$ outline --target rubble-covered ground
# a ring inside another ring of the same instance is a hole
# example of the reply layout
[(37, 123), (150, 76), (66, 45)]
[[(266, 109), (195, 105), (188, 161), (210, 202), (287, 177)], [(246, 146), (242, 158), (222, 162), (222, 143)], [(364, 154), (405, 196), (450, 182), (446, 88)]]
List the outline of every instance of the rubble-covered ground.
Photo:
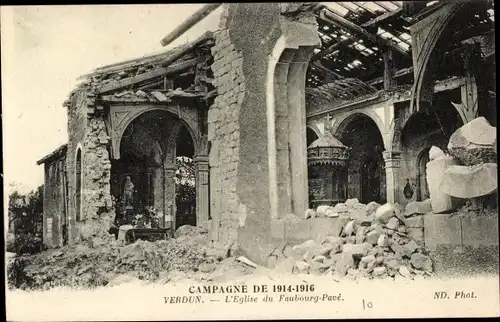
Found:
[(316, 210), (308, 210), (305, 218), (327, 217), (345, 224), (341, 230), (333, 231), (322, 241), (309, 240), (292, 247), (286, 246), (283, 251), (284, 259), (277, 264), (277, 270), (318, 275), (331, 275), (335, 280), (346, 277), (350, 279), (397, 278), (410, 278), (431, 276), (433, 268), (432, 261), (425, 249), (408, 235), (404, 222), (404, 216), (402, 210), (396, 205), (387, 204), (383, 205), (372, 202), (366, 205), (361, 203), (356, 199), (350, 199), (343, 203), (338, 203), (335, 207), (321, 206)]
[[(8, 271), (9, 287), (30, 290), (44, 290), (56, 287), (92, 288), (103, 286), (110, 286), (137, 280), (159, 283), (174, 282), (187, 279), (221, 282), (229, 281), (255, 273), (256, 269), (250, 265), (239, 262), (230, 252), (230, 248), (221, 249), (212, 246), (208, 233), (196, 227), (182, 226), (176, 233), (176, 238), (152, 242), (140, 240), (132, 244), (121, 246), (112, 237), (105, 242), (74, 245), (46, 251), (39, 254), (13, 257), (9, 260)], [(318, 244), (311, 240), (294, 247), (286, 246), (284, 252), (289, 258), (283, 258), (272, 271), (261, 268), (256, 271), (266, 271), (270, 274), (294, 274), (311, 273), (317, 275), (328, 275), (352, 278), (363, 277), (393, 277), (397, 275), (409, 277), (430, 273), (432, 266), (423, 249), (405, 235), (402, 223), (396, 216), (393, 208), (384, 208), (372, 203), (366, 206), (374, 212), (371, 217), (362, 217), (358, 208), (342, 215), (349, 219), (340, 236), (328, 236), (323, 243)], [(382, 219), (383, 224), (374, 216), (378, 207), (389, 212)]]
[[(110, 286), (137, 281), (156, 283), (175, 283), (188, 280), (224, 283), (264, 275), (271, 277), (299, 274), (322, 276), (334, 281), (375, 279), (402, 280), (424, 279), (435, 275), (434, 269), (440, 265), (440, 256), (429, 252), (423, 247), (421, 240), (415, 240), (409, 235), (405, 226), (405, 217), (417, 210), (403, 210), (398, 205), (370, 203), (365, 205), (353, 198), (334, 207), (321, 206), (316, 210), (307, 210), (306, 219), (296, 218), (292, 220), (311, 220), (315, 217), (327, 217), (340, 223), (340, 229), (333, 230), (320, 241), (309, 240), (294, 246), (288, 245), (279, 250), (274, 266), (270, 269), (241, 262), (236, 254), (231, 254), (231, 247), (221, 248), (213, 247), (208, 232), (193, 226), (183, 226), (177, 230), (175, 238), (153, 242), (140, 240), (128, 245), (121, 245), (112, 237), (104, 241), (75, 245), (45, 251), (37, 255), (8, 256), (8, 282), (10, 288), (29, 290), (45, 290), (56, 287), (65, 287), (86, 289), (104, 286)], [(455, 215), (471, 215), (483, 213), (467, 203)], [(448, 250), (445, 257), (458, 257), (454, 250)]]
[(233, 257), (229, 257), (229, 250), (219, 249), (212, 247), (207, 232), (194, 227), (187, 226), (178, 238), (153, 242), (139, 240), (132, 244), (120, 246), (116, 240), (110, 239), (105, 243), (95, 247), (79, 244), (46, 251), (35, 255), (11, 256), (8, 265), (8, 279), (9, 287), (27, 290), (45, 290), (55, 287), (90, 288), (115, 285), (135, 280), (139, 280), (163, 283), (188, 278), (193, 278), (224, 281), (227, 277), (244, 275), (251, 273), (252, 268), (238, 262)]

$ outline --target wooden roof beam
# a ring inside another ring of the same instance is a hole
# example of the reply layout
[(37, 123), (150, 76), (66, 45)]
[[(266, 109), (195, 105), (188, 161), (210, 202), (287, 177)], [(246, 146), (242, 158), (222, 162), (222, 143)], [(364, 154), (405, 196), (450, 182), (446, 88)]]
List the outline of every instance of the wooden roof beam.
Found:
[[(386, 4), (380, 1), (375, 1), (376, 4), (381, 7), (390, 12), (394, 10), (396, 9), (392, 8)], [(388, 2), (395, 6), (399, 8), (400, 9), (401, 9), (400, 7), (396, 5), (391, 2)]]
[(334, 13), (324, 10), (320, 12), (320, 18), (337, 26), (344, 29), (348, 30), (350, 33), (354, 33), (372, 42), (391, 49), (400, 53), (405, 56), (409, 56), (408, 52), (396, 45), (392, 43), (377, 35), (374, 35), (370, 33), (363, 28)]
[(376, 17), (361, 25), (363, 27), (367, 27), (372, 26), (386, 20), (390, 18), (399, 16), (402, 12), (402, 9), (400, 8), (393, 11), (389, 11), (377, 17)]
[[(148, 72), (107, 84), (102, 86), (99, 93), (102, 94), (117, 90), (122, 88), (146, 81), (146, 80), (161, 76), (170, 74), (181, 71), (194, 66), (200, 61), (200, 58), (196, 58), (194, 59), (188, 60), (168, 67), (164, 67)], [(204, 56), (203, 59), (207, 59)]]
[(203, 19), (222, 5), (222, 3), (211, 3), (213, 4), (208, 4), (204, 6), (196, 12), (169, 34), (161, 40), (161, 45), (166, 46), (172, 42), (183, 34), (189, 29), (199, 22)]
[[(356, 41), (355, 37), (350, 37), (340, 41), (338, 41), (327, 48), (316, 54), (312, 58), (312, 60), (316, 60), (327, 55), (332, 53), (340, 47), (343, 46), (348, 46)], [(403, 13), (401, 8), (394, 11), (384, 14), (365, 23), (360, 26), (365, 27), (369, 27), (381, 23), (381, 22), (396, 16), (399, 16)]]
[[(395, 72), (393, 76), (395, 78), (397, 78), (408, 74), (413, 73), (413, 67), (409, 67), (407, 68), (401, 69)], [(384, 79), (383, 77), (380, 77), (376, 78), (367, 82), (367, 84), (372, 85), (383, 83)]]

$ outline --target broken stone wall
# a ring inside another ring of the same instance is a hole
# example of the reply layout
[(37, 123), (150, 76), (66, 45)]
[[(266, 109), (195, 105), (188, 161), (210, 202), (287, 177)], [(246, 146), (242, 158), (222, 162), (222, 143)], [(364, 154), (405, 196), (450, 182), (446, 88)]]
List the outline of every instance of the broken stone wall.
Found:
[[(110, 175), (109, 138), (107, 132), (104, 115), (101, 108), (97, 106), (95, 101), (97, 93), (98, 80), (94, 80), (81, 86), (78, 90), (74, 91), (66, 105), (68, 109), (68, 132), (69, 138), (66, 164), (68, 176), (69, 196), (68, 208), (70, 229), (69, 240), (73, 242), (90, 239), (95, 236), (107, 236), (110, 224), (114, 217), (114, 211), (110, 191)], [(82, 173), (81, 216), (80, 220), (76, 222), (76, 201), (75, 194), (78, 189), (76, 179), (76, 157), (78, 148), (82, 148)]]
[(214, 57), (213, 71), (218, 95), (208, 114), (210, 150), (211, 212), (213, 216), (213, 230), (215, 238), (223, 245), (229, 245), (236, 241), (241, 251), (260, 263), (267, 261), (269, 231), (270, 227), (269, 202), (268, 153), (266, 87), (268, 58), (280, 33), (279, 24), (279, 8), (277, 4), (249, 4), (225, 5), (220, 24), (220, 32), (216, 36), (216, 43), (212, 50)]
[[(300, 13), (294, 12), (295, 20), (289, 20), (281, 15), (284, 4), (272, 3), (226, 5), (221, 18), (220, 31), (216, 36), (216, 43), (212, 51), (214, 58), (213, 68), (218, 96), (210, 110), (209, 123), (212, 210), (213, 218), (213, 235), (221, 244), (230, 245), (235, 240), (239, 251), (259, 264), (267, 264), (267, 258), (282, 240), (273, 240), (271, 230), (271, 220), (284, 216), (307, 206), (307, 198), (301, 200), (307, 193), (300, 193), (307, 188), (306, 137), (305, 107), (303, 102), (306, 66), (314, 45), (320, 41), (317, 35), (315, 20), (310, 17), (299, 17)], [(293, 142), (300, 148), (289, 152)], [(288, 34), (280, 39), (283, 31)], [(302, 22), (302, 18), (306, 18), (308, 24)], [(305, 172), (298, 172), (303, 167)], [(303, 132), (303, 137), (297, 134)]]
[(65, 161), (64, 156), (49, 163), (45, 164), (45, 173), (44, 188), (43, 203), (44, 207), (43, 216), (43, 243), (49, 248), (58, 247), (62, 246), (63, 240), (63, 224), (65, 212), (65, 200), (64, 192), (65, 182), (64, 178), (65, 166)]
[(217, 89), (218, 94), (208, 112), (208, 140), (212, 143), (209, 155), (210, 171), (210, 185), (212, 224), (213, 239), (223, 246), (229, 245), (235, 242), (238, 220), (237, 212), (240, 203), (238, 194), (236, 192), (236, 183), (239, 157), (240, 131), (238, 119), (240, 114), (241, 105), (245, 94), (245, 78), (243, 74), (242, 65), (243, 56), (235, 47), (230, 37), (229, 26), (229, 5), (224, 6), (219, 26), (220, 32), (215, 34), (215, 45), (211, 48), (215, 63), (211, 66), (214, 76), (214, 85)]

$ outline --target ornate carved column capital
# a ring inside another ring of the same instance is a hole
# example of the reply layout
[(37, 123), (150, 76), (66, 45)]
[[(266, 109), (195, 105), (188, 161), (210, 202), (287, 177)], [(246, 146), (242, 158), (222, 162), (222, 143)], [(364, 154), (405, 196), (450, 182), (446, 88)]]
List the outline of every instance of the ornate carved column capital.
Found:
[(201, 156), (195, 156), (193, 160), (198, 171), (209, 171), (209, 159), (208, 155), (202, 155), (204, 156), (199, 155)]
[(384, 151), (382, 154), (385, 161), (386, 166), (386, 170), (388, 168), (400, 168), (401, 166), (401, 151), (389, 150), (391, 151)]
[(177, 165), (172, 163), (165, 163), (163, 166), (164, 171), (167, 172), (175, 172), (177, 169)]

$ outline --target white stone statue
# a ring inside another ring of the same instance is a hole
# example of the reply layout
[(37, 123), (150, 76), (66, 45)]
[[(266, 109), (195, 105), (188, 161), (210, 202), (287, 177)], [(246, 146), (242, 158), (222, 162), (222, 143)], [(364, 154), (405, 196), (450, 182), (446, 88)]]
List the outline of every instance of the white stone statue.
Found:
[(134, 187), (135, 187), (130, 177), (131, 176), (126, 176), (126, 179), (124, 187), (124, 202), (126, 206), (132, 206), (133, 204), (133, 199)]

